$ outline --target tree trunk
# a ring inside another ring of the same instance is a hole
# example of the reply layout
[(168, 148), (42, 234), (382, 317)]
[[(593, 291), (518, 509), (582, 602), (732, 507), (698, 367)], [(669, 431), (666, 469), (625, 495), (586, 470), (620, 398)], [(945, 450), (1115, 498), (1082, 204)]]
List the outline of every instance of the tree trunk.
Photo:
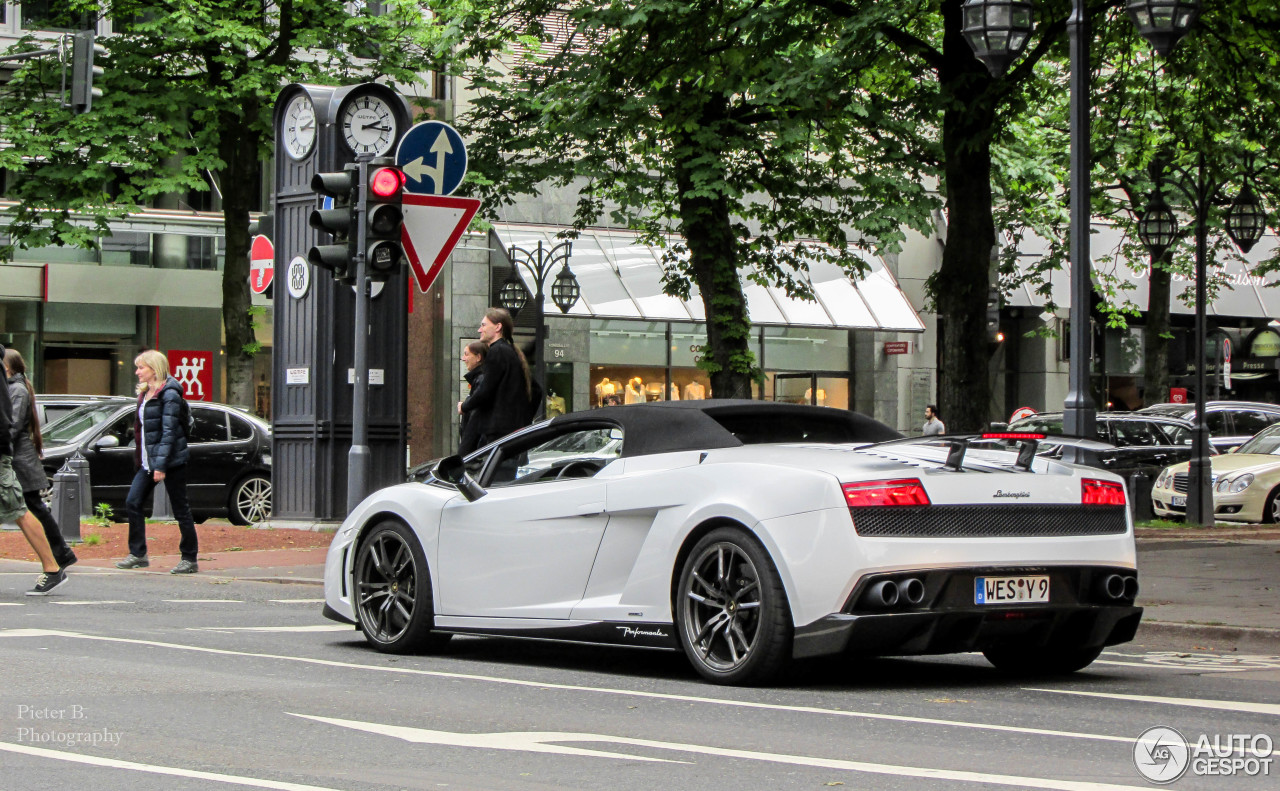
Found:
[(253, 199), (259, 188), (258, 162), (259, 140), (257, 135), (249, 129), (248, 119), (256, 116), (256, 108), (245, 107), (241, 113), (225, 112), (219, 117), (222, 130), (219, 142), (219, 154), (225, 165), (220, 171), (226, 244), (224, 268), (222, 309), (226, 348), (227, 402), (252, 408), (254, 404), (253, 360), (252, 345), (256, 341), (250, 312), (251, 298), (248, 282), (249, 272), (249, 215)]
[(1145, 385), (1143, 397), (1144, 406), (1168, 401), (1171, 378), (1169, 367), (1169, 351), (1170, 339), (1166, 336), (1170, 328), (1170, 305), (1171, 273), (1166, 269), (1158, 267), (1153, 258), (1148, 279), (1148, 301), (1147, 322), (1144, 328), (1144, 357)]

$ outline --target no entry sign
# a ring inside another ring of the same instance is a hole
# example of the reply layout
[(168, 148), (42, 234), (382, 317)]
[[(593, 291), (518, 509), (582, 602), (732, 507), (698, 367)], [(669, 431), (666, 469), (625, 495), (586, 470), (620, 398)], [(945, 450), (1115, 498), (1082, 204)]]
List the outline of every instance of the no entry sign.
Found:
[(265, 293), (273, 278), (274, 270), (274, 247), (270, 239), (262, 235), (253, 237), (250, 253), (250, 286), (253, 292), (260, 294)]

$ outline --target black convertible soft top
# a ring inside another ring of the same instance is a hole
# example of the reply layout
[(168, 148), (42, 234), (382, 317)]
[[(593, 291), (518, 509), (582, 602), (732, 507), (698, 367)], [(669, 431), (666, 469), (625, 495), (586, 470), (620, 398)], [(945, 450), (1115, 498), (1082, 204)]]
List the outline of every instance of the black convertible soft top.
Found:
[(621, 456), (631, 457), (687, 450), (702, 450), (771, 443), (868, 443), (899, 439), (904, 436), (888, 426), (859, 413), (833, 408), (740, 399), (713, 399), (685, 401), (666, 401), (600, 408), (558, 416), (549, 425), (560, 427), (578, 423), (615, 425), (623, 430), (625, 436)]

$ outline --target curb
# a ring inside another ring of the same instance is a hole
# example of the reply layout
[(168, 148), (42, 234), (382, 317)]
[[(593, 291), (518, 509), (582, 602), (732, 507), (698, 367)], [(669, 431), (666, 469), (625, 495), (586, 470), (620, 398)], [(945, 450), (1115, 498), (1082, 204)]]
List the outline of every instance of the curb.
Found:
[(1233, 650), (1280, 655), (1280, 629), (1247, 627), (1144, 620), (1140, 623), (1134, 641), (1157, 639), (1170, 639), (1193, 640), (1212, 643), (1215, 650)]

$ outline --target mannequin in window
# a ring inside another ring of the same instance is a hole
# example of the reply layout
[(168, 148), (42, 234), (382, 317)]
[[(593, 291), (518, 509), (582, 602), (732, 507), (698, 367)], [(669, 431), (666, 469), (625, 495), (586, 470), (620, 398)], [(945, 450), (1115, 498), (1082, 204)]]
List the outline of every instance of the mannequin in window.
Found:
[(624, 389), (624, 404), (641, 403), (645, 401), (644, 386), (640, 377), (635, 377), (627, 383)]
[(549, 419), (566, 413), (566, 405), (564, 397), (558, 396), (554, 390), (548, 390), (546, 401), (545, 417)]
[[(824, 389), (820, 388), (817, 391), (817, 395), (816, 404), (820, 406), (825, 406), (826, 398), (826, 394)], [(813, 399), (813, 392), (812, 388), (806, 389), (804, 403), (809, 404), (815, 403)]]
[(604, 377), (595, 387), (595, 391), (598, 405), (603, 405), (607, 403), (607, 398), (616, 394), (616, 383), (612, 382), (608, 377)]
[(675, 382), (671, 382), (669, 388), (669, 400), (675, 401), (680, 400), (680, 393), (679, 386)]
[(684, 389), (683, 396), (684, 400), (700, 400), (705, 399), (705, 387), (698, 382), (694, 381), (686, 385)]

